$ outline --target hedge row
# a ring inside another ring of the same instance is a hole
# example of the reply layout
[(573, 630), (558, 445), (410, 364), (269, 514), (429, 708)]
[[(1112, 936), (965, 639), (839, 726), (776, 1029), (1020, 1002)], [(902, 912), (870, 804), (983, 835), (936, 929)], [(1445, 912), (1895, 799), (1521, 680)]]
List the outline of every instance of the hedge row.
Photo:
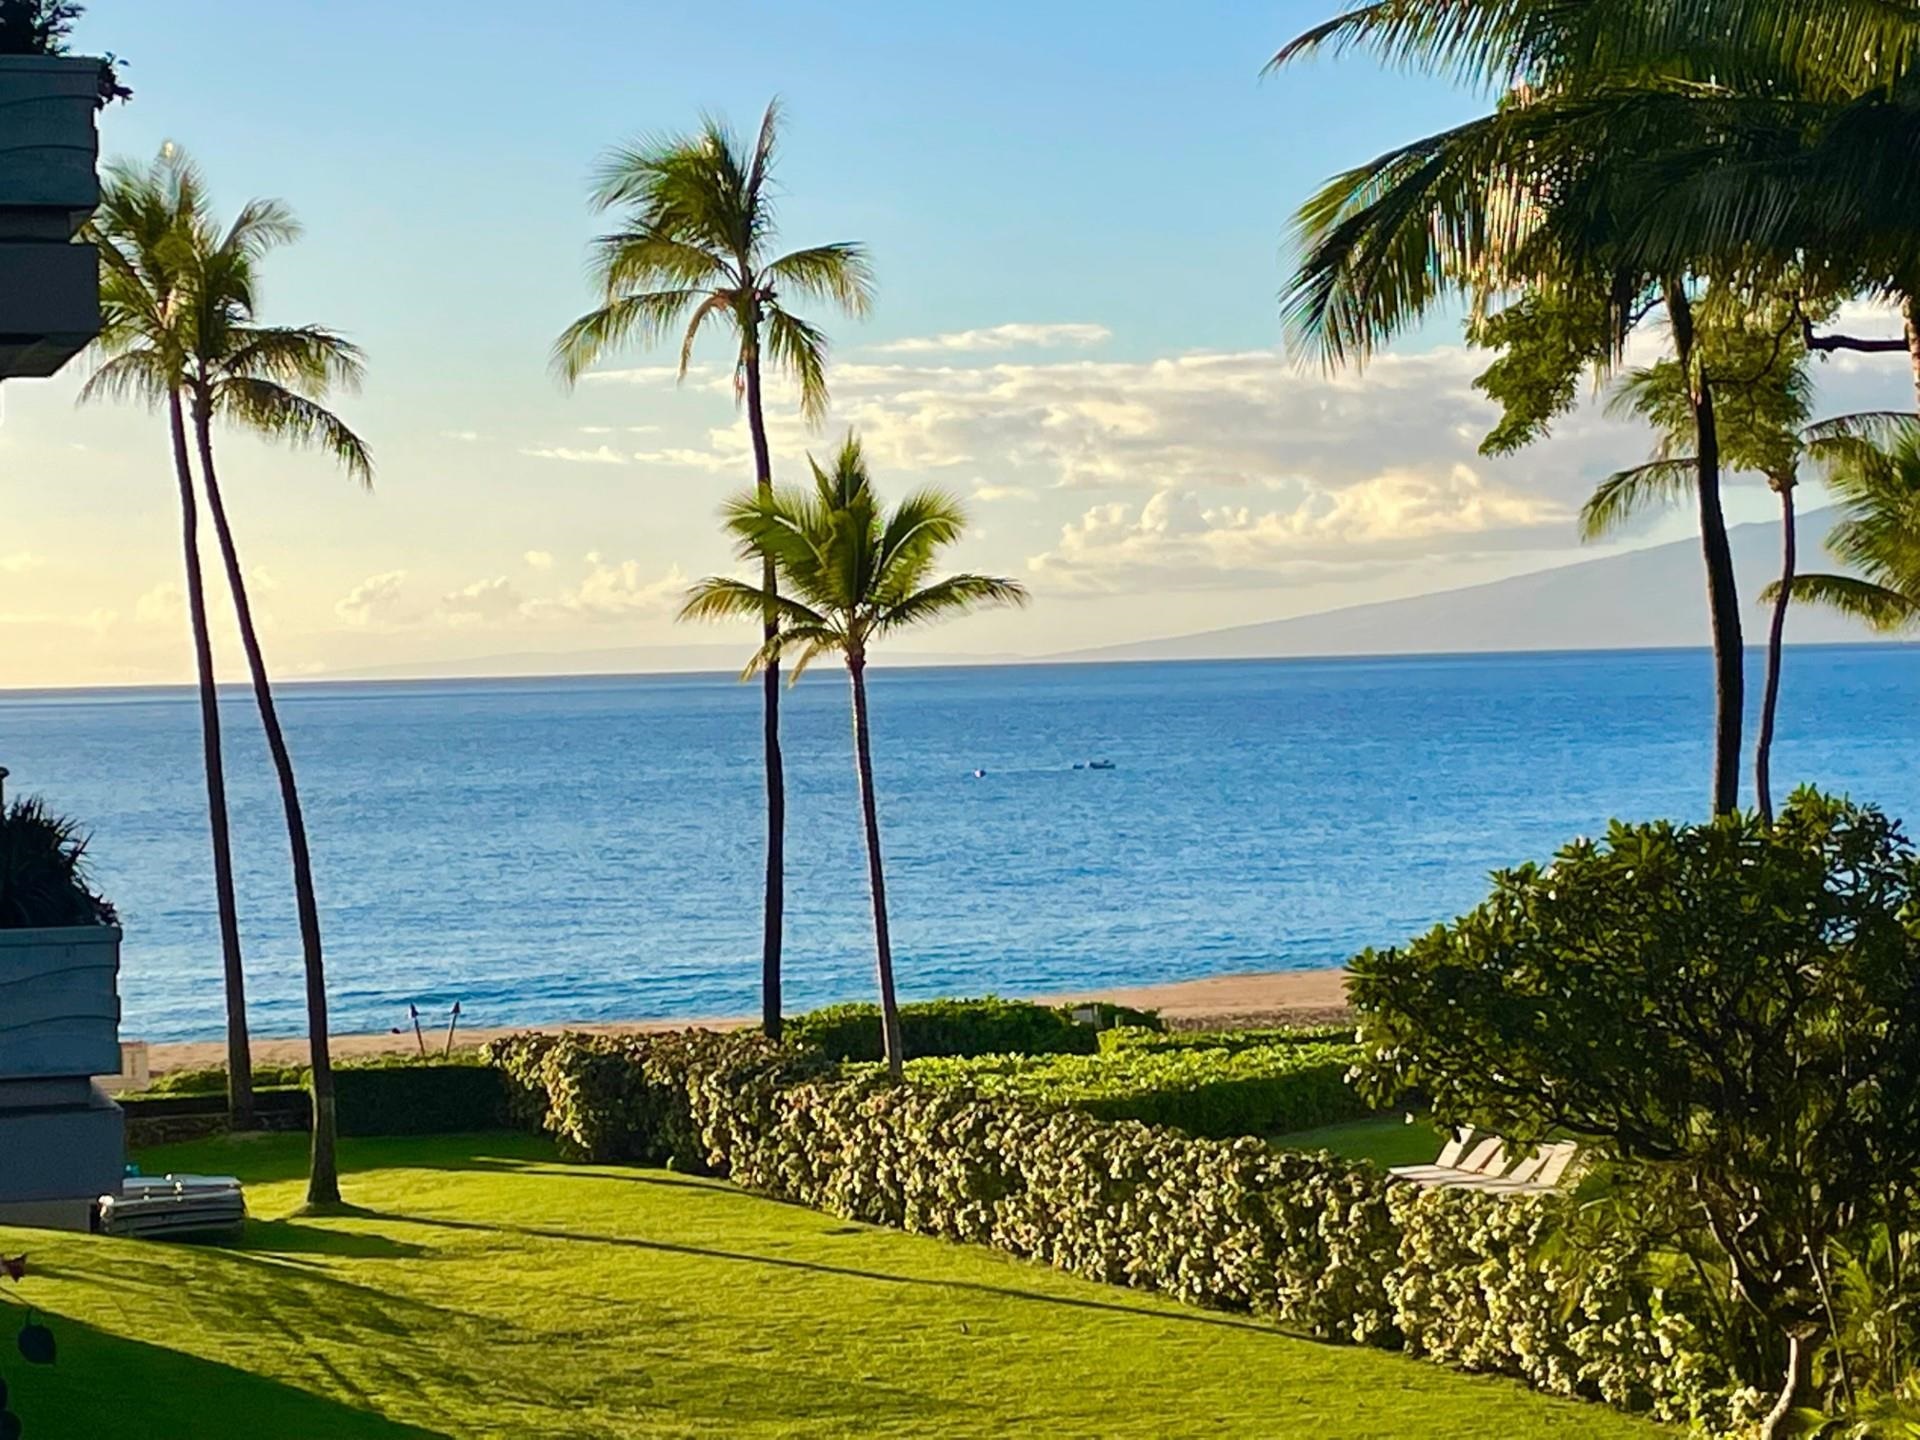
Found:
[[(458, 1133), (495, 1129), (507, 1121), (507, 1086), (504, 1076), (473, 1051), (449, 1060), (343, 1064), (334, 1070), (338, 1128), (341, 1135), (358, 1136)], [(225, 1071), (213, 1070), (218, 1083), (203, 1089), (154, 1090), (118, 1097), (137, 1138), (145, 1122), (197, 1116), (217, 1117), (226, 1114)], [(291, 1070), (295, 1082), (256, 1089), (256, 1113), (269, 1122), (298, 1114), (290, 1123), (304, 1129), (310, 1123), (311, 1109), (306, 1089), (307, 1071)]]
[(1360, 1053), (1352, 1041), (1297, 1043), (1290, 1040), (1260, 1044), (1109, 1049), (1097, 1055), (1007, 1056), (909, 1061), (907, 1075), (916, 1082), (969, 1089), (985, 1097), (1009, 1096), (1047, 1106), (1070, 1106), (1108, 1120), (1130, 1119), (1176, 1127), (1191, 1134), (1216, 1138), (1283, 1134), (1362, 1117), (1370, 1111), (1344, 1079)]
[[(1101, 1030), (1118, 1025), (1158, 1030), (1158, 1014), (1099, 1001), (1091, 1006), (1049, 1006), (988, 996), (974, 999), (948, 999), (906, 1004), (900, 1010), (903, 1047), (909, 1057), (941, 1056), (1091, 1054), (1099, 1048)], [(792, 1043), (813, 1047), (840, 1061), (878, 1061), (884, 1056), (879, 1008), (871, 1003), (849, 1003), (824, 1007), (785, 1021), (785, 1035)], [(1093, 1024), (1078, 1023), (1075, 1011), (1094, 1010)]]
[(996, 1248), (1097, 1280), (1151, 1289), (1200, 1305), (1259, 1313), (1318, 1338), (1399, 1349), (1469, 1369), (1512, 1375), (1548, 1392), (1600, 1400), (1667, 1420), (1721, 1431), (1765, 1408), (1757, 1393), (1740, 1388), (1672, 1291), (1661, 1291), (1639, 1242), (1622, 1236), (1574, 1254), (1550, 1240), (1571, 1218), (1571, 1202), (1559, 1196), (1515, 1199), (1393, 1186), (1372, 1166), (1278, 1151), (1252, 1138), (1225, 1142), (950, 1088), (835, 1076), (818, 1057), (774, 1046), (755, 1034), (662, 1037), (527, 1036), (492, 1043), (488, 1052), (512, 1079), (515, 1108), (580, 1158), (659, 1162), (728, 1176), (743, 1187), (854, 1219)]
[(1098, 1038), (1100, 1051), (1167, 1050), (1235, 1050), (1258, 1049), (1279, 1045), (1298, 1045), (1354, 1041), (1356, 1032), (1352, 1025), (1323, 1025), (1262, 1029), (1166, 1031), (1124, 1025), (1101, 1032)]

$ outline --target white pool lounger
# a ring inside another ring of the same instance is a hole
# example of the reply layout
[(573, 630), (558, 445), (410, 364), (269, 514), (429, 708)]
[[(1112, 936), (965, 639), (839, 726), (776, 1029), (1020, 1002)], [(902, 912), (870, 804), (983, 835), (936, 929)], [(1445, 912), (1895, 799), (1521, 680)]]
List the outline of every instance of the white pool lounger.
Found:
[(123, 1182), (121, 1194), (102, 1196), (99, 1205), (99, 1230), (108, 1235), (133, 1238), (159, 1238), (231, 1235), (245, 1226), (247, 1211), (241, 1184), (235, 1177), (170, 1175), (155, 1177), (129, 1177)]

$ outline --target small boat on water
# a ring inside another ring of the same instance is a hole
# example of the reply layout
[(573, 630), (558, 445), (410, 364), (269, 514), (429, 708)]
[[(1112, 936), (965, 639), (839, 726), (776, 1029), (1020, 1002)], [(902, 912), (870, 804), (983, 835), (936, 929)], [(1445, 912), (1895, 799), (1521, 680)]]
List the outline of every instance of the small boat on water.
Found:
[(1117, 768), (1114, 761), (1103, 759), (1097, 759), (1087, 762), (1086, 768), (1092, 770), (1113, 770)]

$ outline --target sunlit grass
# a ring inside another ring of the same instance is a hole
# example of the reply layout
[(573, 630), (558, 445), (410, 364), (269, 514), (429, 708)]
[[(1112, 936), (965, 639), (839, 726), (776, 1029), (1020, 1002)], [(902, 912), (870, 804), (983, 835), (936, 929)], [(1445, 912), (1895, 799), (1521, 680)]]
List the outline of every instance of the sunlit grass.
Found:
[(1654, 1430), (1597, 1407), (1550, 1401), (1504, 1381), (1469, 1377), (1388, 1353), (1303, 1342), (1247, 1317), (1213, 1314), (1074, 1278), (983, 1250), (866, 1227), (665, 1171), (561, 1165), (529, 1137), (492, 1136), (346, 1142), (348, 1217), (296, 1220), (303, 1137), (275, 1136), (177, 1147), (141, 1156), (147, 1169), (242, 1174), (257, 1219), (239, 1247), (186, 1246), (11, 1231), (0, 1248), (29, 1251), (34, 1272), (18, 1294), (52, 1315), (62, 1357), (51, 1371), (4, 1363), (28, 1440), (130, 1433), (211, 1440), (445, 1436), (960, 1435), (1630, 1436)]

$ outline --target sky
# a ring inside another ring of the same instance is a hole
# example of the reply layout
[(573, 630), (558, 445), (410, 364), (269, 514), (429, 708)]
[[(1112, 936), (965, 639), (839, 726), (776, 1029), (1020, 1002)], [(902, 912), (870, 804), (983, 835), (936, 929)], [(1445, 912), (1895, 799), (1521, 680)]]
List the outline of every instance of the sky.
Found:
[[(1278, 309), (1290, 214), (1328, 174), (1478, 111), (1485, 98), (1349, 57), (1261, 77), (1272, 50), (1328, 11), (1332, 0), (924, 4), (805, 0), (713, 6), (633, 0), (167, 0), (92, 0), (75, 49), (120, 55), (135, 100), (102, 116), (102, 155), (144, 161), (169, 140), (198, 160), (223, 211), (261, 195), (290, 203), (306, 234), (265, 262), (262, 318), (339, 328), (368, 352), (367, 385), (335, 406), (374, 448), (377, 483), (364, 494), (321, 458), (221, 435), (222, 474), (273, 669), (283, 676), (322, 676), (539, 653), (559, 672), (628, 647), (747, 644), (748, 635), (676, 625), (673, 611), (692, 579), (734, 568), (716, 510), (751, 474), (724, 349), (704, 346), (682, 384), (666, 351), (622, 354), (568, 393), (547, 369), (553, 337), (587, 307), (588, 175), (611, 144), (688, 127), (706, 110), (749, 130), (776, 93), (786, 109), (778, 220), (787, 245), (858, 239), (871, 249), (880, 288), (868, 320), (818, 314), (834, 341), (832, 415), (810, 431), (783, 386), (770, 396), (778, 479), (857, 428), (884, 492), (937, 483), (965, 500), (973, 521), (953, 563), (1024, 580), (1036, 598), (1028, 612), (977, 616), (905, 643), (918, 654), (1035, 655), (1268, 619), (1457, 586), (1581, 558), (1571, 516), (1598, 478), (1645, 457), (1649, 437), (1588, 407), (1527, 455), (1490, 462), (1475, 449), (1493, 413), (1469, 382), (1486, 363), (1437, 320), (1359, 373), (1332, 374), (1285, 351)], [(177, 506), (163, 421), (135, 407), (74, 407), (85, 360), (55, 380), (0, 385), (0, 687), (148, 683), (189, 677)], [(1831, 407), (1908, 403), (1899, 357), (1840, 357), (1822, 371)], [(215, 604), (223, 675), (241, 674), (228, 613)], [(1772, 513), (1764, 491), (1748, 485), (1730, 505), (1736, 520)], [(1646, 544), (1688, 533), (1677, 515), (1630, 537)]]

